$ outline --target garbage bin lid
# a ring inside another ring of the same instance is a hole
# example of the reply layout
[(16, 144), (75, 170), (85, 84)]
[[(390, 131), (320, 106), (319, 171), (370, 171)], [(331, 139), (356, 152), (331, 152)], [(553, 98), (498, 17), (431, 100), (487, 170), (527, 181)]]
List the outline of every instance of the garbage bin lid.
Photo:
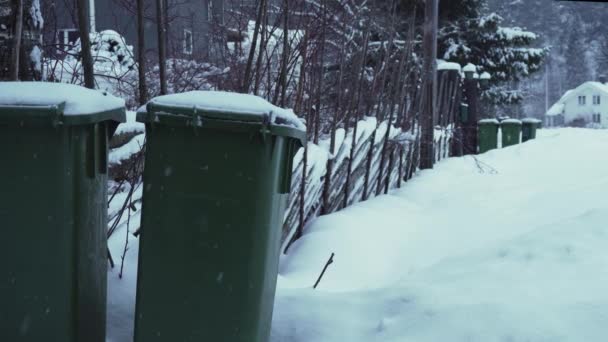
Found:
[(153, 99), (145, 106), (140, 107), (137, 115), (138, 121), (148, 122), (155, 121), (154, 114), (198, 116), (203, 120), (203, 127), (205, 120), (235, 124), (246, 123), (268, 124), (271, 128), (271, 133), (293, 137), (304, 141), (306, 127), (293, 111), (275, 106), (264, 99), (253, 95), (218, 91), (192, 91), (184, 93), (160, 96)]
[(43, 82), (0, 82), (0, 121), (47, 121), (51, 119), (63, 124), (86, 124), (104, 121), (110, 121), (124, 122), (126, 118), (125, 101), (101, 91), (94, 90), (71, 84)]
[(485, 125), (498, 125), (499, 123), (500, 122), (496, 119), (481, 119), (483, 120), (479, 120), (478, 124)]
[(541, 120), (533, 118), (525, 118), (521, 121), (524, 123), (526, 123), (537, 124), (542, 122)]
[(522, 123), (522, 121), (515, 119), (507, 119), (502, 121), (501, 120), (501, 124), (506, 124), (517, 125), (521, 125)]

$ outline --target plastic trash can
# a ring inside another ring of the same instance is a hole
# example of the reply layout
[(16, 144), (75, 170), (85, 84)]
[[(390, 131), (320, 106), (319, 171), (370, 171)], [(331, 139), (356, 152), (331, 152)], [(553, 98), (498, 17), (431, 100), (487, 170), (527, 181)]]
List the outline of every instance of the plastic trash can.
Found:
[(522, 143), (536, 138), (536, 132), (542, 122), (542, 121), (537, 119), (531, 118), (527, 118), (522, 120)]
[(105, 342), (107, 255), (107, 168), (108, 140), (120, 122), (125, 120), (124, 100), (74, 85), (38, 82), (0, 82), (0, 153), (3, 165), (0, 169), (0, 180), (2, 191), (0, 198), (0, 217), (3, 245), (0, 251), (0, 341), (20, 342), (24, 341)]
[(478, 121), (478, 134), (479, 138), (478, 143), (478, 152), (481, 154), (497, 148), (498, 146), (498, 136), (499, 124), (498, 120), (494, 119), (486, 119)]
[(304, 125), (292, 113), (271, 105), (263, 99), (250, 95), (199, 91), (158, 97), (138, 111), (137, 119), (146, 124), (147, 140), (145, 163), (136, 306), (135, 342), (178, 341), (266, 342), (269, 338), (279, 259), (281, 228), (290, 187), (293, 156), (306, 138)]
[(500, 122), (502, 134), (502, 148), (515, 145), (520, 143), (520, 137), (522, 129), (522, 121), (515, 119), (507, 119)]

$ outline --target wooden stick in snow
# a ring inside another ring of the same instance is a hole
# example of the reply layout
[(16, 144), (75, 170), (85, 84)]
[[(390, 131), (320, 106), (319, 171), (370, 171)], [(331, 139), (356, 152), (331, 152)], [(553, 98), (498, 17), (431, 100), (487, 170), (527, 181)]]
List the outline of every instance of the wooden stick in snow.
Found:
[(314, 286), (313, 285), (313, 289), (315, 289), (317, 288), (325, 273), (327, 269), (333, 262), (333, 260), (335, 253), (332, 253), (330, 257), (326, 263)]

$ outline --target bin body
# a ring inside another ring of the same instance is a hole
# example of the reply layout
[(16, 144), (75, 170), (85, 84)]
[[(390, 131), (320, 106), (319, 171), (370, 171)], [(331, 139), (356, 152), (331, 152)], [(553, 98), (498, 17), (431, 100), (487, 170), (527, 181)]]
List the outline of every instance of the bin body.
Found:
[(65, 117), (57, 106), (0, 106), (0, 153), (5, 167), (0, 168), (0, 181), (3, 194), (0, 198), (0, 219), (4, 244), (0, 250), (0, 267), (2, 279), (0, 283), (0, 341), (25, 342), (51, 341), (74, 342), (105, 342), (107, 253), (106, 237), (107, 227), (107, 168), (108, 138), (117, 125), (113, 120), (124, 121), (124, 107), (98, 116), (92, 114)]
[(521, 121), (517, 120), (510, 119), (502, 121), (500, 125), (502, 133), (502, 146), (503, 148), (519, 144), (520, 142), (520, 138), (522, 127)]
[(480, 120), (478, 124), (479, 135), (479, 139), (478, 152), (481, 154), (497, 148), (498, 146), (498, 136), (499, 124), (497, 120)]
[(203, 118), (201, 124), (185, 115), (179, 118), (161, 115), (149, 120), (138, 114), (138, 120), (146, 121), (147, 142), (137, 287), (135, 342), (185, 341), (266, 342), (269, 338), (278, 268), (281, 230), (291, 179), (292, 160), (299, 143), (295, 138), (267, 131), (260, 122), (218, 121)]
[(530, 140), (536, 139), (536, 132), (539, 127), (540, 129), (540, 125), (541, 121), (540, 120), (532, 119), (525, 119), (523, 120), (522, 121), (522, 143), (527, 141)]

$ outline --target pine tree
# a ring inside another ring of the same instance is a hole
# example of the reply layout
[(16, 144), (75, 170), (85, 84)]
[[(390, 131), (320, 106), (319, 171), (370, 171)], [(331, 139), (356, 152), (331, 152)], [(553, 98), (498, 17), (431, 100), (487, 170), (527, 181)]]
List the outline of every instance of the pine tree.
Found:
[(488, 72), (492, 75), (491, 86), (483, 96), (493, 104), (507, 105), (521, 103), (524, 95), (518, 87), (518, 83), (540, 70), (547, 53), (547, 49), (531, 47), (539, 39), (536, 34), (517, 27), (503, 27), (502, 23), (504, 19), (496, 13), (485, 15), (480, 15), (470, 18), (463, 18), (442, 29), (440, 44), (440, 56), (447, 60), (457, 62), (461, 64), (472, 63), (478, 66), (478, 72)]

